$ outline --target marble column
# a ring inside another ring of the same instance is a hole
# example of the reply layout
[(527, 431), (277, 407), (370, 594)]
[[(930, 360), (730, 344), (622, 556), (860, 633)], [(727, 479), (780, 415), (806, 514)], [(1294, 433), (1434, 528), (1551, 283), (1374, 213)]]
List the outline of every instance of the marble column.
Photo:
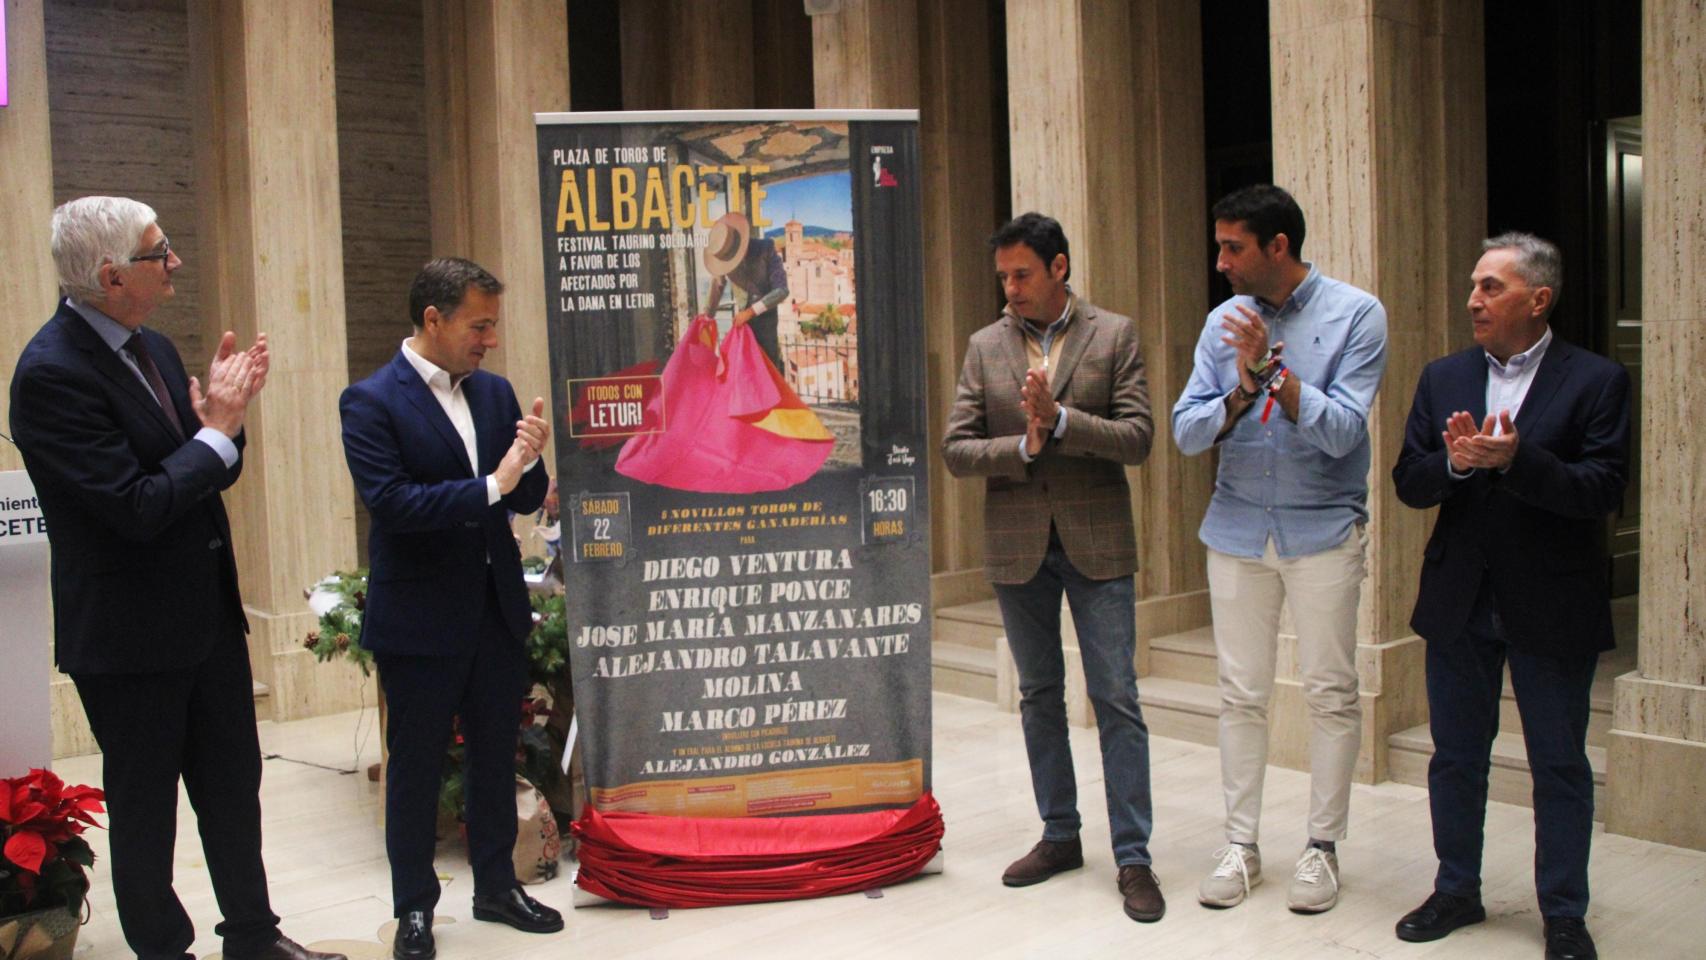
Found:
[[(36, 0), (3, 0), (9, 105), (0, 114), (0, 214), (0, 235), (8, 238), (10, 265), (0, 276), (0, 301), (12, 305), (0, 318), (0, 432), (8, 433), (10, 383), (21, 349), (53, 313), (58, 294), (57, 277), (50, 251), (53, 184), (48, 87), (43, 8)], [(49, 677), (55, 757), (93, 752), (96, 748), (71, 680), (53, 669)], [(23, 470), (23, 463), (13, 445), (0, 440), (0, 471)], [(29, 641), (52, 644), (50, 634)]]
[[(1356, 776), (1365, 783), (1387, 778), (1387, 736), (1426, 720), (1422, 642), (1408, 627), (1432, 513), (1412, 510), (1398, 503), (1389, 477), (1421, 367), (1446, 352), (1460, 318), (1463, 283), (1476, 257), (1486, 208), (1481, 9), (1478, 0), (1336, 0), (1275, 0), (1269, 5), (1275, 181), (1297, 197), (1309, 227), (1302, 255), (1324, 273), (1375, 293), (1386, 307), (1389, 323), (1387, 370), (1368, 423), (1374, 455), (1369, 478), (1369, 570), (1359, 613), (1359, 663), (1364, 711), (1363, 740)], [(1282, 636), (1281, 670), (1272, 705), (1273, 763), (1307, 769), (1308, 722), (1291, 636)]]
[[(44, 21), (41, 4), (32, 0), (3, 0), (9, 105), (0, 111), (0, 198), (0, 235), (8, 238), (8, 268), (0, 274), (0, 301), (10, 305), (0, 318), (0, 410), (9, 411), (10, 382), (22, 348), (54, 312), (58, 288), (50, 249), (53, 181)], [(23, 464), (12, 444), (0, 442), (0, 471), (21, 470)], [(0, 432), (11, 433), (4, 417), (0, 417)]]
[(261, 331), (269, 334), (274, 365), (267, 387), (249, 409), (243, 478), (227, 493), (257, 680), (270, 684), (272, 717), (283, 720), (356, 708), (362, 701), (360, 672), (343, 661), (319, 665), (301, 643), (317, 622), (303, 601), (303, 589), (329, 572), (354, 566), (353, 492), (342, 454), (336, 398), (348, 380), (330, 0), (272, 3), (261, 0), (190, 0), (191, 93), (196, 103), (195, 169), (199, 200), (201, 315), (209, 341), (228, 328), (246, 345)]
[(951, 606), (990, 596), (982, 568), (982, 482), (950, 477), (936, 455), (969, 335), (992, 319), (997, 303), (986, 240), (995, 225), (994, 162), (987, 148), (999, 118), (993, 109), (989, 52), (991, 17), (987, 5), (973, 0), (920, 4), (910, 0), (852, 0), (831, 13), (812, 16), (815, 105), (820, 108), (918, 108), (920, 113), (926, 318), (926, 407), (929, 412), (933, 579), (933, 600), (937, 606)]
[(567, 15), (564, 3), (543, 0), (429, 0), (423, 10), (427, 55), (428, 169), (432, 209), (432, 247), (434, 255), (467, 257), (487, 268), (504, 283), (502, 348), (488, 359), (489, 369), (509, 377), (523, 406), (535, 396), (550, 397), (535, 113), (569, 110)]
[(620, 30), (623, 108), (629, 110), (696, 109), (752, 109), (754, 105), (754, 16), (752, 0), (628, 0), (621, 5)]
[(1697, 412), (1706, 395), (1699, 373), (1706, 361), (1706, 281), (1698, 268), (1706, 254), (1706, 175), (1698, 159), (1706, 148), (1706, 12), (1698, 1), (1646, 0), (1643, 13), (1644, 238), (1641, 412), (1641, 562), (1637, 670), (1617, 678), (1608, 751), (1606, 829), (1611, 832), (1706, 850), (1706, 641), (1706, 445), (1700, 434)]
[[(482, 366), (508, 378), (524, 411), (536, 396), (552, 403), (534, 113), (570, 110), (567, 8), (561, 0), (426, 0), (422, 11), (426, 52), (426, 118), (432, 255), (461, 256), (481, 264), (504, 283), (500, 349), (488, 356)], [(561, 424), (557, 424), (543, 457), (554, 475)], [(531, 517), (517, 517), (514, 526), (525, 544), (530, 542)]]
[(1058, 219), (1071, 243), (1072, 286), (1082, 297), (1126, 315), (1135, 313), (1139, 299), (1135, 212), (1145, 198), (1139, 198), (1136, 108), (1133, 80), (1134, 5), (1103, 0), (1072, 0), (1062, 3), (1034, 0), (1009, 0), (1007, 7), (1007, 48), (1012, 211), (1016, 215), (1033, 209)]
[(1192, 370), (1195, 346), (1208, 309), (1205, 256), (1211, 234), (1202, 188), (1205, 181), (1200, 1), (1160, 0), (1134, 7), (1132, 47), (1136, 131), (1136, 236), (1131, 255), (1139, 270), (1135, 316), (1146, 361), (1156, 433), (1150, 460), (1133, 475), (1139, 531), (1139, 632), (1146, 638), (1176, 633), (1208, 623), (1206, 554), (1196, 534), (1213, 489), (1215, 462), (1211, 456), (1183, 457), (1171, 435), (1170, 412)]
[[(922, 51), (920, 34), (928, 22), (938, 31), (946, 16), (957, 26), (964, 17), (969, 33), (955, 35), (957, 48), (980, 47), (976, 50), (954, 50), (970, 60), (988, 62), (979, 40), (987, 40), (987, 14), (966, 3), (920, 4), (913, 0), (846, 0), (832, 13), (814, 15), (811, 19), (815, 105), (821, 109), (894, 109), (919, 107), (921, 77), (930, 68), (942, 80), (941, 62), (925, 65), (919, 55), (941, 56), (942, 50)], [(948, 91), (932, 90), (939, 97)]]
[(1170, 438), (1169, 411), (1190, 370), (1192, 348), (1207, 310), (1203, 266), (1207, 230), (1201, 190), (1204, 183), (1199, 4), (1182, 0), (1137, 5), (1091, 0), (1063, 4), (1009, 0), (1007, 14), (1012, 211), (1041, 211), (1059, 219), (1072, 245), (1072, 287), (1097, 305), (1135, 317), (1146, 362), (1157, 434), (1149, 461), (1130, 473), (1139, 541), (1139, 672), (1148, 673), (1148, 639), (1205, 625), (1208, 618), (1202, 550), (1195, 533), (1212, 486), (1210, 460), (1182, 458)]

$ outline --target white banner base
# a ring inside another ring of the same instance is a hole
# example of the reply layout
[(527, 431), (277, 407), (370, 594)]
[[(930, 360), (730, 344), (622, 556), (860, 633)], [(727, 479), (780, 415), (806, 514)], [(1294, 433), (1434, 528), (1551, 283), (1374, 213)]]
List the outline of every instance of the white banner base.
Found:
[(36, 767), (48, 768), (52, 760), (52, 723), (49, 691), (52, 671), (50, 620), (49, 554), (45, 525), (33, 486), (24, 471), (0, 472), (0, 621), (6, 625), (0, 645), (0, 661), (7, 665), (0, 672), (0, 739), (0, 777), (17, 777)]

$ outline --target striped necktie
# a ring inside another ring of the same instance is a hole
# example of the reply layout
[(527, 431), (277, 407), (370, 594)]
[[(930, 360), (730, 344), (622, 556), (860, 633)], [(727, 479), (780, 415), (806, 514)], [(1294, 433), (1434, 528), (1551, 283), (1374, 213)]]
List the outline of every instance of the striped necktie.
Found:
[(170, 423), (178, 440), (182, 443), (186, 438), (178, 413), (171, 399), (159, 370), (142, 340), (141, 333), (137, 332), (122, 346), (133, 358)]

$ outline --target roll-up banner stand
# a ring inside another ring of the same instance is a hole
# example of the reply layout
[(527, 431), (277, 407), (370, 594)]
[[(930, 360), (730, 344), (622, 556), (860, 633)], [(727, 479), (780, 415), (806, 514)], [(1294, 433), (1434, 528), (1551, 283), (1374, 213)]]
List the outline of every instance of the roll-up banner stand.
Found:
[(537, 115), (544, 261), (573, 688), (590, 804), (595, 810), (704, 818), (802, 816), (911, 807), (930, 792), (931, 714), (929, 514), (917, 113), (913, 111), (546, 114)]

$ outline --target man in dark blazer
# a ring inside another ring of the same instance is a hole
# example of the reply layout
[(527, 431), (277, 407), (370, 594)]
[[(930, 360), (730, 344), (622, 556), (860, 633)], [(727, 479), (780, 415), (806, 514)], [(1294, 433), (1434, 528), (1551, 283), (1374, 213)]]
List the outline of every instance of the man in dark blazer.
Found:
[(1071, 290), (1068, 242), (1058, 221), (1029, 212), (1007, 223), (991, 238), (995, 267), (1008, 306), (1000, 317), (971, 336), (943, 444), (944, 463), (955, 476), (983, 476), (986, 483), (984, 529), (986, 574), (993, 583), (1020, 681), (1022, 723), (1036, 802), (1044, 826), (1041, 840), (1002, 874), (1006, 886), (1028, 886), (1083, 864), (1075, 779), (1068, 740), (1060, 610), (1063, 592), (1072, 610), (1088, 693), (1097, 721), (1116, 874), (1125, 914), (1141, 922), (1159, 921), (1166, 907), (1147, 847), (1153, 823), (1147, 728), (1141, 713), (1134, 670), (1136, 542), (1125, 467), (1143, 463), (1151, 448), (1153, 429), (1144, 366), (1133, 321), (1080, 300)]
[(236, 352), (234, 332), (223, 333), (205, 382), (188, 375), (171, 340), (143, 325), (174, 292), (173, 275), (182, 265), (148, 206), (124, 197), (85, 197), (59, 206), (53, 217), (52, 250), (64, 298), (53, 318), (24, 346), (10, 387), (10, 424), (49, 528), (56, 662), (75, 684), (103, 756), (103, 783), (110, 812), (111, 873), (121, 926), (129, 947), (144, 960), (183, 957), (194, 940), (193, 924), (171, 886), (179, 778), (197, 814), (206, 862), (224, 920), (215, 928), (232, 960), (324, 960), (335, 955), (312, 953), (280, 935), (270, 904), (261, 850), (259, 790), (261, 769), (243, 610), (227, 515), (219, 495), (241, 474), (245, 409), (267, 380), (269, 357), (264, 333), (248, 351)]
[(440, 890), (433, 864), (437, 799), (454, 717), (465, 744), (464, 776), (474, 916), (534, 933), (562, 930), (562, 915), (523, 893), (513, 874), (512, 855), (517, 835), (514, 794), (514, 762), (522, 699), (528, 687), (525, 639), (531, 630), (531, 612), (509, 514), (535, 512), (544, 500), (549, 478), (540, 457), (549, 434), (540, 398), (524, 418), (507, 379), (478, 369), (486, 351), (497, 348), (501, 282), (466, 259), (444, 258), (427, 263), (413, 282), (408, 299), (414, 331), (388, 365), (345, 391), (340, 401), (345, 452), (356, 490), (371, 513), (369, 584), (360, 643), (373, 652), (388, 705), (386, 835), (398, 928), (392, 949), (398, 960), (422, 960), (436, 954), (430, 923)]
[(1599, 654), (1614, 646), (1602, 539), (1604, 518), (1619, 506), (1627, 480), (1630, 378), (1620, 365), (1554, 338), (1546, 321), (1560, 290), (1560, 255), (1555, 245), (1528, 234), (1510, 233), (1485, 241), (1468, 305), (1477, 346), (1428, 364), (1420, 379), (1393, 477), (1399, 498), (1416, 509), (1441, 508), (1425, 554), (1412, 626), (1427, 642), (1426, 669), (1434, 752), (1429, 769), (1429, 793), (1438, 870), (1434, 893), (1396, 926), (1400, 939), (1428, 942), (1485, 917), (1479, 890), (1490, 747), (1497, 731), (1503, 667), (1508, 661), (1532, 774), (1536, 830), (1536, 878), (1548, 959), (1597, 956), (1583, 919), (1588, 905), (1587, 865), (1593, 820), (1593, 782), (1585, 747), (1590, 688)]

